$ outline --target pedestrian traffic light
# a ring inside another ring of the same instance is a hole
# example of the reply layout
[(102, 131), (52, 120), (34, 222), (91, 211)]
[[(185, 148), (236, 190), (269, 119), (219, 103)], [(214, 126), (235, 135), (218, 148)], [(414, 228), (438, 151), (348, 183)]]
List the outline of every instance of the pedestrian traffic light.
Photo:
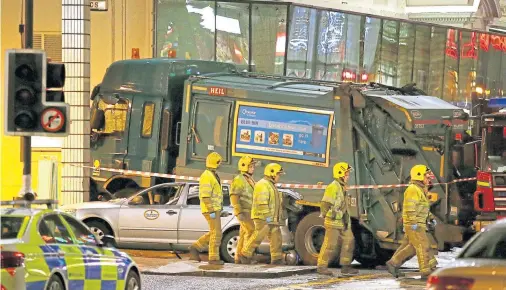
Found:
[(63, 64), (48, 62), (45, 52), (40, 50), (20, 49), (20, 50), (6, 50), (5, 117), (5, 135), (18, 136), (35, 136), (62, 137), (68, 135), (69, 128), (68, 123), (69, 104), (64, 103), (64, 95), (62, 90), (65, 80), (65, 68)]

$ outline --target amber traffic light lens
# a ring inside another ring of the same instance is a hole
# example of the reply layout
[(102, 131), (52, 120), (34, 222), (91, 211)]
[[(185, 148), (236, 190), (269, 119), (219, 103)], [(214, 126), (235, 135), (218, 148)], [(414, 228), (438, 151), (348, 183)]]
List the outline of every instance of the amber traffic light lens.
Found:
[(34, 93), (32, 89), (25, 87), (19, 89), (16, 93), (15, 97), (18, 102), (25, 106), (30, 106), (35, 104), (37, 99), (36, 98)]

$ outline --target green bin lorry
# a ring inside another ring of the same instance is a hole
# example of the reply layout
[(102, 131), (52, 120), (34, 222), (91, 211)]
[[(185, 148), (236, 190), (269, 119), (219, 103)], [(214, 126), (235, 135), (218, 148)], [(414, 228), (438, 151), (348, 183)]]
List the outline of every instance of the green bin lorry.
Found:
[[(408, 183), (410, 168), (416, 164), (427, 164), (435, 174), (435, 183), (431, 190), (432, 212), (439, 222), (431, 235), (435, 250), (461, 243), (468, 228), (462, 220), (462, 200), (473, 193), (459, 193), (455, 183), (447, 183), (454, 179), (452, 157), (456, 134), (462, 134), (467, 128), (467, 115), (463, 110), (436, 97), (426, 96), (412, 85), (399, 88), (374, 83), (366, 84), (336, 83), (238, 72), (233, 65), (206, 61), (164, 59), (121, 60), (110, 65), (102, 82), (92, 93), (91, 148), (94, 170), (91, 178), (90, 195), (95, 198), (102, 191), (117, 194), (172, 180), (128, 175), (97, 169), (112, 168), (198, 177), (205, 168), (205, 157), (214, 150), (223, 156), (223, 163), (219, 170), (220, 178), (230, 180), (237, 172), (236, 165), (239, 158), (247, 153), (261, 161), (262, 167), (271, 162), (279, 162), (287, 173), (280, 182), (290, 184), (323, 185), (332, 181), (332, 165), (339, 161), (346, 161), (354, 167), (349, 185), (372, 185), (368, 188), (349, 190), (348, 202), (351, 208), (352, 226), (356, 239), (356, 260), (367, 266), (383, 265), (391, 256), (403, 237), (401, 213), (404, 187), (380, 187)], [(324, 237), (323, 220), (319, 217), (319, 202), (324, 190), (297, 188), (302, 198), (286, 197), (295, 199), (288, 213), (288, 225), (294, 235), (296, 250), (305, 264), (315, 264)], [(255, 178), (261, 178), (262, 170), (257, 170)]]

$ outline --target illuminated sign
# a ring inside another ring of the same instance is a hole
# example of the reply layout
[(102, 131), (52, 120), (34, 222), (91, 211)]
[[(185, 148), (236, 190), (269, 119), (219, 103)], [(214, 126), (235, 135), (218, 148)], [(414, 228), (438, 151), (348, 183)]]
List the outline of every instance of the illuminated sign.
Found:
[(91, 0), (90, 3), (90, 10), (93, 11), (107, 11), (107, 0)]

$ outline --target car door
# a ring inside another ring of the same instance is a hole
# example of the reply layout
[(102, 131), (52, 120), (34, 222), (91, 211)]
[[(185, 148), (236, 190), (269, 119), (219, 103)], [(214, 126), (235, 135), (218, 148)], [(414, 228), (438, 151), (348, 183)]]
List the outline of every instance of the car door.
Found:
[(82, 254), (78, 248), (74, 246), (72, 237), (68, 229), (57, 214), (50, 214), (43, 216), (39, 223), (38, 228), (39, 234), (45, 242), (40, 248), (44, 254), (44, 258), (50, 274), (55, 271), (66, 274), (69, 284), (69, 289), (82, 288), (82, 284), (86, 276), (86, 272)]
[[(178, 244), (190, 244), (196, 241), (201, 236), (209, 231), (209, 226), (204, 216), (202, 215), (200, 207), (200, 200), (198, 195), (199, 189), (199, 183), (189, 183), (186, 187), (185, 193), (182, 197), (181, 215), (178, 227)], [(221, 217), (222, 228), (226, 226), (234, 217), (233, 214), (233, 210), (230, 206), (229, 185), (222, 185), (224, 201), (223, 202), (223, 211), (229, 213), (229, 215), (225, 217)]]
[(98, 245), (97, 239), (91, 231), (79, 221), (72, 217), (64, 214), (60, 215), (67, 224), (73, 235), (73, 243), (81, 252), (85, 268), (85, 275), (88, 280), (100, 280), (102, 289), (115, 289), (118, 275), (118, 270), (116, 264), (116, 259), (114, 255), (111, 251)]
[(168, 183), (155, 186), (142, 191), (125, 201), (120, 207), (118, 225), (119, 230), (118, 237), (118, 241), (122, 244), (130, 244), (131, 246), (146, 247), (168, 247), (170, 243), (175, 243), (177, 240), (177, 225), (179, 217), (180, 209), (177, 202), (181, 191), (182, 185), (177, 183)]

